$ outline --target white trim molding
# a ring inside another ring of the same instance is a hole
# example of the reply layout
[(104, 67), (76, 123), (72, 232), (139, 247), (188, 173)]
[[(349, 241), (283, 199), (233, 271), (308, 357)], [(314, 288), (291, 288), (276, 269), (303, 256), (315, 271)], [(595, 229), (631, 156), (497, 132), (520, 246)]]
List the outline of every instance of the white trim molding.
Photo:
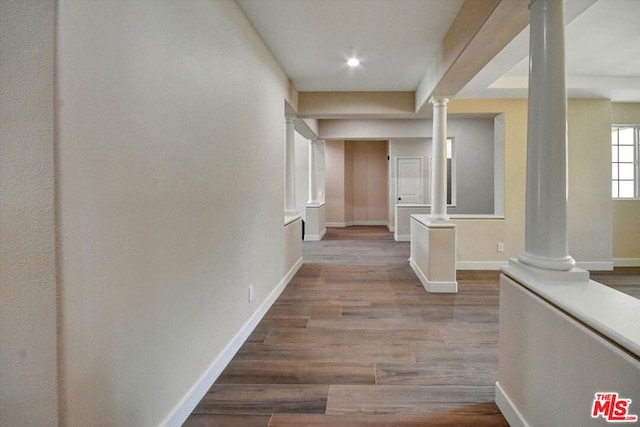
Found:
[(284, 226), (286, 226), (300, 219), (302, 219), (302, 217), (300, 214), (296, 214), (296, 215), (289, 216), (285, 215), (284, 218)]
[(609, 271), (613, 270), (614, 264), (613, 262), (601, 261), (576, 261), (576, 267), (582, 269), (592, 271)]
[(346, 227), (346, 224), (343, 222), (326, 222), (325, 225), (330, 228), (342, 228)]
[(326, 233), (326, 228), (324, 228), (319, 235), (310, 235), (306, 234), (304, 237), (304, 241), (318, 241), (322, 240), (322, 239)]
[(429, 281), (424, 273), (412, 257), (409, 260), (410, 265), (419, 279), (426, 291), (432, 293), (457, 293), (457, 281), (447, 282), (439, 282)]
[(614, 257), (613, 262), (614, 267), (640, 267), (640, 258), (615, 258)]
[(410, 235), (400, 235), (396, 233), (394, 233), (394, 237), (395, 241), (404, 242), (409, 242), (411, 237)]
[(341, 228), (352, 226), (385, 226), (389, 229), (389, 223), (386, 221), (349, 221), (347, 222), (326, 222), (326, 227)]
[(504, 266), (508, 264), (507, 260), (502, 261), (458, 261), (456, 264), (456, 270), (500, 270)]
[(508, 395), (501, 386), (499, 381), (496, 381), (496, 385), (495, 402), (503, 415), (511, 427), (529, 427), (529, 425), (524, 418)]

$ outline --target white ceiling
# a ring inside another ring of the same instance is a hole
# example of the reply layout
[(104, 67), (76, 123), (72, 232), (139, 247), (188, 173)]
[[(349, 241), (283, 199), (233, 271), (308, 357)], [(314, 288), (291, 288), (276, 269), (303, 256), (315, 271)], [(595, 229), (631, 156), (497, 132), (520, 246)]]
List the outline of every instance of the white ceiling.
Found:
[[(299, 91), (415, 91), (464, 0), (236, 0)], [(608, 98), (618, 102), (640, 102), (640, 0), (566, 0), (566, 38), (567, 84), (570, 96)], [(527, 27), (456, 95), (465, 98), (526, 97), (528, 62), (528, 31)], [(346, 59), (353, 54), (362, 60), (361, 68), (352, 69), (346, 66)]]
[[(236, 0), (299, 91), (412, 91), (416, 89), (425, 73), (430, 59), (435, 53), (464, 0)], [(361, 60), (361, 66), (356, 69), (349, 68), (346, 63), (347, 58), (353, 54)]]

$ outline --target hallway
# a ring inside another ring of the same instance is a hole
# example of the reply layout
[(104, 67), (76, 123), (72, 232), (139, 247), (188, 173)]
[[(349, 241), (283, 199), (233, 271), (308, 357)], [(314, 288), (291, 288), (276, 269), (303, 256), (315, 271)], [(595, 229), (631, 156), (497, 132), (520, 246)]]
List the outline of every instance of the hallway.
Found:
[(385, 227), (350, 227), (328, 229), (324, 241), (303, 243), (305, 263), (186, 422), (185, 426), (408, 426), (457, 426), (466, 425), (489, 426), (508, 425), (493, 402), (497, 363), (498, 313), (498, 272), (458, 272), (459, 294), (427, 294), (407, 263), (409, 243), (395, 241)]

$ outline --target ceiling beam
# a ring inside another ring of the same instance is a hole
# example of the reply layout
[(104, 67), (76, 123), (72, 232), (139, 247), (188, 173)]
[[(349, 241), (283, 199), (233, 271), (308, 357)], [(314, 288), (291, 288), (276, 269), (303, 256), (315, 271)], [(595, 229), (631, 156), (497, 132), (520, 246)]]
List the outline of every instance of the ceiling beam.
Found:
[(415, 104), (414, 92), (299, 92), (297, 117), (326, 119), (337, 118), (359, 118), (363, 117), (390, 118), (402, 118), (413, 117)]
[(459, 91), (498, 53), (529, 24), (528, 0), (465, 0), (447, 33), (439, 49), (416, 92), (415, 112), (422, 116), (428, 108), (428, 100), (433, 96), (453, 96)]

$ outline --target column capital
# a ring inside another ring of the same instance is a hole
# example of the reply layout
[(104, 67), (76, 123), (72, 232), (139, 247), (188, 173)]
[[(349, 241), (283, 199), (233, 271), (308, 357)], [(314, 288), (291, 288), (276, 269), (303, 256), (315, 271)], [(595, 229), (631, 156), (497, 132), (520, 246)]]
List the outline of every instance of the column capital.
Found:
[(310, 142), (314, 144), (324, 144), (325, 142), (324, 140), (317, 138), (313, 139), (311, 139)]
[(291, 116), (286, 116), (285, 119), (285, 123), (290, 124), (294, 124), (295, 122), (295, 117)]
[(434, 96), (436, 97), (431, 97), (429, 101), (434, 107), (446, 106), (449, 101), (450, 100), (446, 97)]

